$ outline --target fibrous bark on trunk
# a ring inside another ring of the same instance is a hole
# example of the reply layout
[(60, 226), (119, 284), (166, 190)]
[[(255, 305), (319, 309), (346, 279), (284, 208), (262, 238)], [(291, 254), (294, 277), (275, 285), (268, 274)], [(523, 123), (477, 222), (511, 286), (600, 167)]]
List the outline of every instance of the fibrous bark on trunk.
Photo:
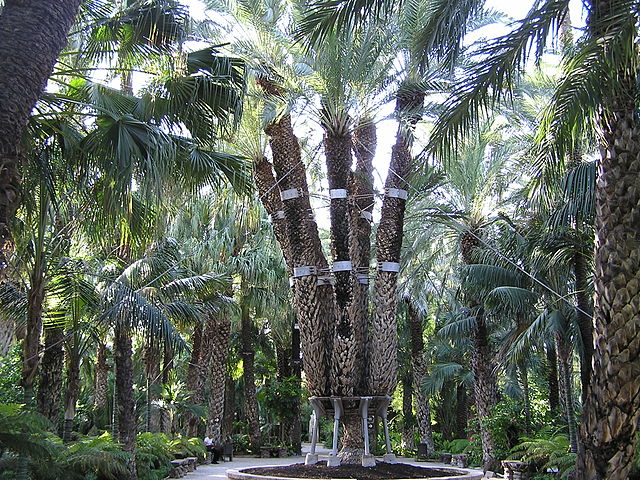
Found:
[(371, 244), (372, 214), (374, 206), (373, 175), (373, 159), (376, 149), (377, 141), (375, 124), (369, 119), (364, 119), (356, 128), (353, 135), (353, 150), (356, 160), (356, 166), (351, 179), (351, 188), (353, 195), (350, 206), (350, 255), (357, 281), (353, 285), (353, 294), (349, 315), (352, 320), (354, 335), (354, 353), (355, 359), (354, 374), (359, 381), (357, 385), (358, 391), (365, 392), (366, 385), (367, 365), (366, 357), (367, 331), (369, 316), (369, 277), (371, 257)]
[(6, 0), (0, 18), (0, 102), (0, 194), (0, 269), (3, 274), (7, 264), (5, 252), (11, 242), (9, 224), (17, 208), (20, 196), (19, 191), (20, 176), (19, 171), (23, 153), (21, 142), (31, 111), (44, 89), (60, 52), (68, 40), (66, 36), (74, 20), (81, 0)]
[(401, 439), (402, 448), (406, 450), (413, 450), (415, 446), (414, 443), (414, 427), (415, 419), (413, 413), (413, 380), (411, 372), (408, 370), (402, 378), (402, 411), (403, 419)]
[(64, 326), (52, 326), (45, 329), (45, 349), (40, 370), (40, 379), (37, 398), (38, 411), (50, 420), (54, 427), (58, 424), (60, 413), (63, 378), (64, 358)]
[(408, 179), (412, 164), (411, 149), (413, 134), (413, 128), (420, 118), (424, 99), (424, 92), (405, 90), (402, 86), (397, 93), (395, 113), (399, 121), (396, 142), (392, 148), (391, 160), (385, 186), (386, 193), (381, 210), (381, 218), (376, 237), (376, 259), (379, 267), (375, 280), (375, 306), (369, 338), (369, 356), (368, 389), (370, 394), (381, 395), (390, 394), (396, 387), (397, 357), (396, 293), (398, 273), (392, 269), (381, 269), (381, 265), (399, 263), (403, 236), (403, 228), (406, 199), (392, 195), (390, 189), (407, 190), (409, 184)]
[[(254, 364), (254, 357), (255, 329), (246, 300), (241, 303), (241, 329), (242, 343), (243, 375), (244, 397), (244, 410), (245, 416), (248, 426), (248, 433), (250, 445), (253, 452), (258, 453), (261, 441), (256, 392)], [(246, 281), (241, 282), (246, 289)]]
[(421, 387), (424, 379), (427, 374), (427, 362), (425, 356), (423, 334), (423, 318), (411, 302), (407, 299), (409, 325), (411, 342), (411, 359), (413, 374), (413, 381), (415, 390), (416, 414), (420, 443), (426, 444), (427, 451), (427, 455), (431, 455), (435, 450), (432, 430), (431, 425), (431, 411), (429, 403), (429, 396), (424, 393)]
[(596, 190), (596, 226), (594, 336), (593, 372), (583, 413), (581, 429), (581, 446), (585, 450), (578, 456), (577, 473), (583, 480), (626, 479), (634, 460), (640, 411), (640, 344), (637, 333), (640, 320), (640, 245), (638, 241), (638, 213), (640, 209), (640, 190), (637, 185), (640, 174), (640, 128), (637, 117), (637, 57), (635, 49), (637, 44), (637, 11), (624, 2), (613, 0), (592, 1), (587, 24), (590, 32), (596, 41), (607, 39), (612, 31), (622, 31), (621, 44), (613, 43), (614, 51), (603, 50), (604, 62), (615, 57), (616, 67), (605, 66), (609, 73), (602, 81), (602, 110), (598, 121), (601, 133), (601, 160), (598, 166)]
[(129, 470), (128, 480), (135, 480), (137, 477), (135, 463), (133, 456), (135, 447), (136, 427), (135, 404), (133, 388), (133, 377), (132, 344), (131, 334), (125, 326), (117, 325), (115, 329), (114, 338), (114, 351), (116, 371), (116, 397), (118, 432), (119, 435), (118, 440), (122, 445), (122, 450), (132, 454), (132, 458), (128, 460)]
[[(234, 406), (233, 395), (227, 395), (227, 358), (231, 325), (226, 315), (213, 315), (207, 319), (202, 348), (209, 352), (207, 368), (207, 376), (209, 380), (208, 413), (205, 435), (213, 435), (214, 441), (222, 442), (224, 435), (231, 435), (233, 416), (231, 416), (231, 425), (224, 425), (226, 418), (227, 408), (232, 414)], [(233, 380), (231, 379), (231, 388), (233, 388)], [(227, 400), (231, 400), (230, 404)]]
[(98, 346), (95, 370), (94, 404), (94, 409), (102, 409), (107, 406), (108, 394), (108, 378), (109, 366), (107, 362), (107, 347), (101, 340), (98, 345)]
[(547, 377), (549, 400), (549, 409), (552, 414), (556, 413), (559, 407), (560, 402), (558, 381), (557, 355), (554, 343), (552, 342), (546, 344), (547, 372)]
[(36, 261), (36, 265), (31, 274), (30, 288), (27, 294), (27, 302), (28, 306), (27, 317), (27, 326), (26, 335), (23, 342), (23, 363), (21, 384), (24, 390), (25, 403), (30, 404), (33, 402), (34, 388), (35, 379), (40, 361), (40, 339), (42, 328), (42, 315), (44, 296), (44, 288), (45, 280), (42, 262)]
[(63, 440), (69, 442), (72, 438), (73, 427), (75, 419), (77, 403), (80, 393), (80, 365), (81, 359), (79, 351), (77, 333), (70, 333), (70, 343), (72, 343), (67, 353), (67, 375), (65, 395), (65, 404), (63, 434)]
[(482, 307), (477, 307), (476, 318), (473, 335), (473, 348), (472, 367), (474, 375), (474, 394), (481, 434), (483, 450), (483, 470), (496, 471), (499, 466), (499, 460), (496, 456), (496, 445), (493, 436), (486, 423), (492, 412), (492, 408), (498, 403), (499, 395), (494, 368), (493, 358), (484, 311)]
[[(191, 357), (187, 371), (187, 376), (186, 387), (190, 394), (190, 403), (194, 405), (200, 405), (204, 399), (204, 385), (209, 364), (203, 365), (202, 344), (203, 331), (204, 325), (200, 322), (195, 325), (191, 339)], [(187, 431), (187, 436), (192, 437), (197, 436), (197, 429), (199, 420), (194, 413), (190, 412), (186, 415)]]
[[(290, 115), (285, 115), (276, 122), (271, 123), (265, 130), (270, 139), (275, 175), (280, 191), (295, 190), (298, 196), (283, 202), (283, 210), (287, 227), (288, 242), (290, 247), (292, 267), (313, 267), (319, 270), (327, 270), (328, 264), (323, 254), (317, 227), (313, 219), (305, 170), (301, 157), (300, 146), (292, 128)], [(328, 326), (335, 324), (335, 304), (332, 285), (318, 285), (316, 275), (306, 275), (295, 278), (294, 298), (300, 326), (303, 354), (304, 369), (306, 373), (309, 390), (312, 395), (322, 395), (327, 393), (328, 363), (327, 359), (332, 343), (330, 334), (327, 330)]]

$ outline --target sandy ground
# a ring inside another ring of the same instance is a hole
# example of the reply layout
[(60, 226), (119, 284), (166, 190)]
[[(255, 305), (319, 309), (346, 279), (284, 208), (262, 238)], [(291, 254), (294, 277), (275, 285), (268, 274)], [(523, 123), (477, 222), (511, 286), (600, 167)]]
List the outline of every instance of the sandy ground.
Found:
[[(226, 480), (226, 471), (229, 469), (238, 469), (258, 466), (285, 465), (304, 462), (305, 454), (310, 451), (310, 444), (303, 444), (302, 448), (303, 452), (303, 456), (294, 456), (283, 458), (259, 458), (248, 456), (235, 456), (232, 462), (221, 462), (217, 464), (205, 465), (198, 466), (197, 471), (188, 473), (183, 479), (188, 480)], [(450, 467), (450, 465), (444, 465), (439, 463), (423, 462), (416, 462), (414, 458), (397, 457), (399, 462), (425, 466), (439, 466)], [(316, 451), (319, 455), (321, 461), (326, 459), (330, 450), (318, 445)]]

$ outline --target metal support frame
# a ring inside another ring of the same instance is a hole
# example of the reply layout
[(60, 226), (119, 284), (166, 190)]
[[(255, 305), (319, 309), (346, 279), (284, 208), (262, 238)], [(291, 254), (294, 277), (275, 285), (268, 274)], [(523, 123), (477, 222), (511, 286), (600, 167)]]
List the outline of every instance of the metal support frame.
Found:
[[(305, 464), (314, 464), (318, 462), (318, 456), (316, 452), (319, 418), (333, 416), (333, 435), (332, 449), (327, 461), (327, 466), (340, 466), (340, 460), (338, 453), (338, 440), (341, 417), (345, 416), (345, 401), (352, 405), (349, 410), (351, 415), (357, 414), (361, 417), (365, 450), (362, 459), (362, 465), (367, 467), (375, 466), (375, 460), (370, 450), (368, 418), (372, 410), (383, 419), (386, 449), (386, 453), (383, 457), (383, 461), (389, 463), (395, 463), (396, 457), (391, 451), (387, 414), (387, 410), (391, 400), (389, 395), (383, 396), (315, 397), (308, 398), (313, 409), (311, 440), (311, 451), (305, 459)], [(357, 410), (353, 410), (353, 404), (357, 401)]]

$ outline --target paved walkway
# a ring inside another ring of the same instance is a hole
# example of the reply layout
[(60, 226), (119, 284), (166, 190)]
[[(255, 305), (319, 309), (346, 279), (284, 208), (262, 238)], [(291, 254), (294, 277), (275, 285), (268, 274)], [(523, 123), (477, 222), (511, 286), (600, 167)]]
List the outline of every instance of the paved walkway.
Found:
[[(226, 473), (227, 469), (236, 469), (260, 466), (285, 465), (296, 463), (303, 463), (306, 453), (310, 451), (310, 444), (303, 444), (302, 449), (303, 456), (294, 456), (282, 458), (258, 458), (250, 456), (234, 456), (232, 462), (221, 462), (217, 464), (205, 465), (198, 466), (197, 471), (189, 473), (183, 478), (187, 480), (226, 480)], [(398, 460), (404, 463), (413, 464), (423, 466), (435, 466), (450, 467), (452, 466), (437, 463), (425, 462), (416, 462), (414, 458), (399, 457)], [(321, 460), (325, 460), (331, 450), (318, 445), (315, 452), (319, 454)]]

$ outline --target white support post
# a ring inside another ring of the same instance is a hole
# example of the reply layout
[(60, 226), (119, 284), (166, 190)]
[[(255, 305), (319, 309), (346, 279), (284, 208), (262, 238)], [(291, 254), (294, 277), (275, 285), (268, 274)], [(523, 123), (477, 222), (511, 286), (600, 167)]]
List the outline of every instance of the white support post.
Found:
[(359, 409), (363, 424), (364, 453), (362, 457), (361, 463), (363, 467), (375, 467), (375, 458), (370, 452), (368, 424), (368, 412), (369, 404), (373, 397), (361, 397), (360, 402)]
[(382, 417), (383, 421), (385, 437), (386, 447), (386, 453), (383, 457), (383, 461), (387, 463), (396, 463), (396, 456), (392, 453), (390, 441), (388, 424), (387, 413), (387, 408), (385, 407), (382, 413)]
[(309, 399), (313, 410), (312, 419), (311, 446), (311, 451), (306, 456), (305, 461), (305, 465), (310, 465), (318, 463), (318, 455), (316, 452), (316, 447), (318, 438), (319, 430), (319, 420), (323, 413), (321, 404), (319, 402), (314, 396)]
[(340, 459), (337, 455), (338, 440), (340, 419), (342, 417), (343, 409), (342, 400), (339, 398), (330, 398), (334, 408), (334, 415), (333, 438), (332, 451), (327, 461), (327, 466), (340, 466)]

